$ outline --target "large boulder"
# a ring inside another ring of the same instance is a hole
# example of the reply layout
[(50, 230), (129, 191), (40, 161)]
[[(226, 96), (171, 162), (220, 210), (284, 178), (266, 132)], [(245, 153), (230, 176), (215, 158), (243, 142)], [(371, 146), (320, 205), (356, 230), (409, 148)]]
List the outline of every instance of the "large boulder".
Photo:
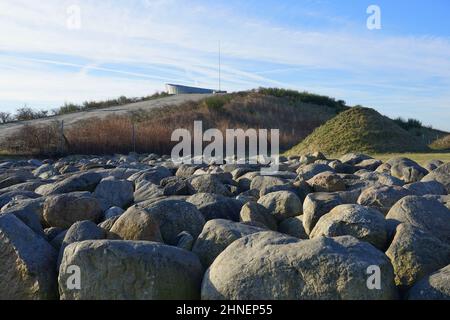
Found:
[(288, 180), (279, 177), (271, 176), (264, 176), (258, 175), (251, 179), (250, 188), (251, 189), (263, 190), (271, 187), (278, 186), (286, 185), (287, 181)]
[(432, 180), (432, 181), (421, 182), (417, 182), (405, 185), (404, 188), (408, 190), (413, 194), (418, 196), (433, 195), (447, 195), (447, 191), (444, 185), (436, 181)]
[[(200, 289), (203, 272), (202, 266), (196, 255), (188, 251), (174, 247), (151, 242), (94, 240), (74, 243), (66, 247), (60, 268), (59, 277), (59, 288), (62, 300), (179, 300), (198, 299), (200, 295)], [(67, 285), (70, 280), (70, 266), (77, 266), (81, 269), (80, 290), (71, 290)]]
[(77, 242), (88, 240), (98, 240), (106, 238), (106, 231), (91, 221), (81, 221), (77, 222), (70, 227), (65, 234), (60, 251), (58, 261), (58, 265), (62, 258), (65, 248), (72, 243)]
[(75, 174), (61, 181), (53, 183), (40, 186), (34, 191), (37, 193), (45, 196), (52, 195), (68, 193), (80, 191), (86, 191), (93, 192), (98, 184), (102, 178), (102, 174), (95, 172), (84, 172)]
[(53, 299), (57, 299), (56, 272), (56, 265), (57, 253), (49, 243), (30, 229), (15, 216), (10, 214), (0, 215), (0, 300), (32, 300)]
[(303, 216), (302, 218), (305, 231), (309, 235), (320, 218), (321, 217), (331, 211), (335, 207), (344, 203), (339, 195), (330, 193), (314, 193), (308, 195), (305, 199), (303, 206)]
[(196, 206), (198, 210), (202, 213), (206, 221), (214, 219), (225, 219), (234, 221), (238, 222), (240, 218), (240, 213), (243, 203), (238, 200), (226, 197), (221, 195), (208, 193), (197, 193), (187, 199), (187, 203), (188, 202)]
[(329, 172), (333, 173), (335, 171), (331, 167), (325, 164), (319, 164), (315, 163), (313, 164), (306, 165), (304, 166), (300, 166), (296, 171), (300, 178), (303, 178), (304, 180), (308, 180), (321, 173), (325, 172)]
[(218, 255), (236, 240), (250, 234), (264, 231), (264, 229), (252, 226), (221, 219), (217, 219), (206, 222), (202, 232), (194, 244), (192, 251), (198, 255), (204, 267), (207, 268), (211, 265)]
[(406, 224), (402, 224), (397, 227), (396, 236), (385, 254), (390, 258), (394, 268), (396, 284), (400, 287), (406, 288), (411, 286), (423, 277), (449, 264), (450, 264), (450, 245), (443, 242), (429, 233), (419, 228)]
[(347, 235), (352, 236), (362, 241), (365, 241), (370, 243), (381, 250), (385, 249), (387, 238), (387, 229), (385, 217), (379, 211), (359, 205), (353, 204), (339, 205), (333, 209), (327, 214), (321, 217), (310, 234), (310, 238), (314, 238), (322, 236), (329, 237), (335, 237)]
[(255, 202), (247, 202), (242, 208), (240, 212), (240, 222), (242, 222), (257, 226), (260, 226), (275, 231), (277, 230), (277, 221), (275, 217), (263, 206)]
[(436, 272), (424, 278), (412, 287), (408, 294), (408, 300), (450, 300), (450, 264)]
[[(388, 258), (382, 253), (369, 244), (349, 236), (334, 238), (319, 238), (311, 240), (301, 240), (272, 232), (261, 232), (237, 240), (220, 254), (205, 274), (202, 286), (202, 299), (209, 300), (219, 300), (223, 299), (238, 300), (320, 300), (395, 299), (397, 295), (392, 267)], [(370, 290), (368, 284), (368, 273), (373, 265), (380, 268), (381, 290)]]
[(410, 192), (402, 187), (396, 186), (374, 186), (363, 190), (357, 202), (358, 204), (376, 209), (385, 214), (389, 211), (391, 207), (401, 199), (411, 194)]
[(95, 190), (93, 194), (100, 202), (102, 209), (105, 211), (111, 207), (115, 206), (126, 209), (129, 205), (133, 203), (134, 197), (134, 187), (132, 182), (125, 180), (118, 180), (112, 177), (108, 177), (100, 181)]
[(134, 206), (129, 208), (126, 212), (116, 219), (109, 231), (108, 237), (112, 239), (133, 240), (163, 242), (160, 231), (159, 222), (156, 218), (150, 215), (143, 209)]
[(217, 194), (225, 196), (230, 196), (232, 195), (229, 189), (221, 182), (219, 178), (212, 174), (202, 174), (204, 175), (195, 176), (189, 180), (190, 184), (196, 193), (208, 193)]
[(167, 200), (162, 200), (145, 207), (145, 211), (156, 221), (158, 222), (162, 238), (164, 242), (170, 245), (177, 245), (178, 241), (177, 238), (180, 233), (184, 231), (188, 232), (195, 240), (202, 231), (205, 221), (205, 220), (202, 214), (193, 204), (180, 200), (175, 200), (165, 199)]
[(288, 218), (279, 223), (278, 232), (294, 237), (301, 239), (308, 239), (309, 237), (304, 228), (303, 223), (303, 216), (298, 216), (294, 217)]
[(50, 226), (64, 229), (68, 229), (73, 224), (78, 221), (91, 220), (89, 221), (98, 222), (101, 218), (103, 214), (99, 201), (88, 192), (73, 192), (73, 193), (57, 195), (48, 197), (47, 198), (44, 204), (43, 217), (46, 223)]
[(402, 180), (406, 183), (411, 183), (419, 181), (426, 175), (428, 174), (428, 171), (412, 160), (405, 158), (393, 158), (386, 162), (391, 166), (391, 175), (398, 178)]
[(443, 241), (450, 244), (450, 210), (437, 200), (414, 196), (409, 196), (402, 199), (395, 204), (389, 212), (386, 217), (399, 223), (406, 223), (417, 227), (427, 231)]
[(306, 182), (313, 188), (314, 192), (329, 192), (346, 191), (346, 186), (345, 181), (337, 174), (330, 172), (324, 172), (314, 176)]
[(422, 179), (423, 182), (431, 181), (435, 181), (439, 182), (446, 187), (447, 193), (449, 193), (450, 195), (450, 162), (447, 163), (442, 165), (436, 169), (431, 172)]
[(354, 166), (355, 165), (362, 162), (362, 161), (367, 160), (373, 159), (373, 158), (369, 156), (364, 154), (353, 153), (349, 153), (344, 155), (339, 159), (342, 163)]
[(276, 192), (270, 193), (262, 197), (258, 200), (258, 204), (264, 206), (277, 220), (281, 221), (287, 218), (296, 216), (301, 215), (303, 211), (303, 207), (301, 201), (298, 196), (294, 193), (289, 191), (280, 191)]

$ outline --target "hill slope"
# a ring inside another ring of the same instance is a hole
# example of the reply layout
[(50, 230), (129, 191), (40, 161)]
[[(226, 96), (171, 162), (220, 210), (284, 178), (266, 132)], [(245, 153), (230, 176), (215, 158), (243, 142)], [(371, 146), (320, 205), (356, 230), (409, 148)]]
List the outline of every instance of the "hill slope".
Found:
[(437, 150), (450, 150), (450, 135), (447, 135), (433, 142), (430, 146), (432, 149)]
[(292, 155), (302, 154), (310, 152), (319, 151), (329, 154), (341, 154), (351, 152), (382, 153), (397, 152), (421, 152), (428, 151), (427, 143), (420, 138), (410, 133), (399, 126), (392, 120), (380, 114), (376, 111), (372, 109), (360, 107), (354, 107), (340, 114), (315, 130), (315, 131), (299, 144), (286, 153)]

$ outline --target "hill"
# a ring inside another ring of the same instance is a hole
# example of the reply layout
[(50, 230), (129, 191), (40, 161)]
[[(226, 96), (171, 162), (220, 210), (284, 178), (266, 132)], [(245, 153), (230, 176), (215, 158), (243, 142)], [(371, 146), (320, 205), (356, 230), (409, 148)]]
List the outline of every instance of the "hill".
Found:
[[(70, 114), (72, 121), (68, 122), (64, 134), (66, 144), (65, 153), (100, 154), (123, 153), (136, 150), (138, 152), (152, 152), (169, 155), (175, 143), (171, 143), (171, 134), (175, 129), (184, 128), (192, 130), (194, 121), (203, 121), (203, 129), (217, 128), (223, 132), (229, 128), (280, 129), (280, 147), (284, 152), (306, 137), (316, 128), (348, 108), (343, 101), (337, 101), (331, 98), (308, 93), (279, 89), (259, 89), (257, 90), (220, 95), (205, 96), (200, 99), (186, 100), (176, 103), (161, 103), (171, 101), (172, 97), (152, 101), (152, 107), (144, 108), (139, 105), (100, 110), (94, 112)], [(18, 153), (51, 153), (61, 146), (61, 136), (58, 132), (57, 123), (49, 120), (44, 124), (33, 125), (31, 122), (24, 126), (10, 139), (3, 143), (3, 148)], [(117, 109), (127, 112), (112, 112)], [(161, 107), (153, 107), (157, 102)], [(135, 144), (133, 140), (133, 126), (134, 130)]]
[(433, 142), (430, 146), (433, 150), (441, 150), (445, 151), (446, 150), (450, 150), (450, 135), (445, 135), (445, 136)]
[(424, 152), (429, 151), (426, 141), (420, 137), (402, 128), (391, 119), (380, 114), (376, 111), (372, 109), (360, 107), (355, 107), (341, 113), (318, 128), (302, 142), (287, 152), (288, 155), (293, 155), (302, 154), (310, 152), (319, 151), (329, 154), (342, 154), (350, 152), (381, 153), (408, 152)]

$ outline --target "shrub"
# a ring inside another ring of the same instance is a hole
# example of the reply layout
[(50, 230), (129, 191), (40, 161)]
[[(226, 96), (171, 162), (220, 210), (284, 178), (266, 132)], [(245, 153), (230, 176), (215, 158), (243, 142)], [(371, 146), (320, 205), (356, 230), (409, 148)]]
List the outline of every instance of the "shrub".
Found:
[(423, 125), (421, 121), (414, 119), (411, 118), (407, 120), (405, 120), (401, 117), (397, 117), (399, 118), (394, 119), (394, 122), (401, 127), (406, 130), (417, 129), (419, 129), (423, 127)]

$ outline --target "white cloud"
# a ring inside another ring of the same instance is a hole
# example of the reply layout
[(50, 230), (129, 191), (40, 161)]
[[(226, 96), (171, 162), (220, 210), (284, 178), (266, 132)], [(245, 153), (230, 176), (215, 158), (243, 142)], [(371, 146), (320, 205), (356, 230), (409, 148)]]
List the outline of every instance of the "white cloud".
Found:
[[(211, 87), (217, 85), (217, 43), (221, 39), (224, 58), (223, 85), (229, 90), (253, 88), (259, 86), (285, 86), (311, 89), (326, 94), (336, 94), (339, 98), (360, 103), (372, 101), (396, 108), (405, 107), (395, 101), (409, 101), (416, 106), (424, 91), (432, 96), (432, 101), (440, 101), (443, 106), (447, 97), (444, 88), (450, 84), (450, 39), (431, 37), (402, 37), (389, 35), (383, 32), (371, 33), (366, 30), (318, 30), (314, 32), (267, 23), (258, 17), (245, 16), (230, 7), (178, 0), (106, 1), (83, 0), (73, 1), (61, 1), (3, 0), (0, 4), (0, 58), (2, 51), (15, 54), (13, 58), (9, 55), (0, 59), (0, 83), (7, 85), (10, 91), (1, 90), (0, 100), (11, 99), (37, 101), (85, 100), (91, 97), (103, 98), (109, 91), (109, 96), (147, 94), (153, 90), (162, 88), (163, 82), (176, 81)], [(81, 9), (81, 30), (68, 30), (66, 7), (77, 3)], [(299, 72), (298, 81), (283, 80), (283, 71)], [(64, 63), (74, 67), (51, 75), (52, 65), (62, 67)], [(344, 72), (349, 78), (320, 76), (324, 72)], [(301, 72), (318, 73), (315, 81), (307, 82)], [(127, 70), (126, 65), (144, 67), (152, 72)], [(267, 70), (252, 70), (249, 66), (256, 62), (263, 66), (267, 65)], [(86, 65), (71, 60), (79, 59), (89, 61)], [(108, 77), (95, 75), (95, 71), (107, 73)], [(441, 81), (439, 85), (429, 80), (437, 78)], [(341, 26), (345, 21), (335, 16)], [(26, 91), (22, 96), (13, 96)], [(450, 111), (445, 111), (448, 120)]]

